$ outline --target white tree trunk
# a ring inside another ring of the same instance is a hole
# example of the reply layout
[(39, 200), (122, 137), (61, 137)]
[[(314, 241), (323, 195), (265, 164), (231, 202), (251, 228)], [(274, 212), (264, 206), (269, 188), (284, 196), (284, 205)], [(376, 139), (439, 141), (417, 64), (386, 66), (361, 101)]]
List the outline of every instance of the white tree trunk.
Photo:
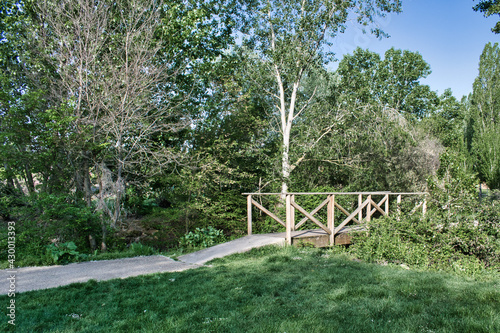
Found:
[(288, 131), (284, 131), (283, 138), (283, 142), (282, 165), (282, 171), (281, 169), (282, 177), (282, 182), (281, 197), (284, 201), (285, 197), (285, 196), (288, 191), (288, 185), (290, 173), (289, 151), (290, 145), (289, 139), (289, 135)]

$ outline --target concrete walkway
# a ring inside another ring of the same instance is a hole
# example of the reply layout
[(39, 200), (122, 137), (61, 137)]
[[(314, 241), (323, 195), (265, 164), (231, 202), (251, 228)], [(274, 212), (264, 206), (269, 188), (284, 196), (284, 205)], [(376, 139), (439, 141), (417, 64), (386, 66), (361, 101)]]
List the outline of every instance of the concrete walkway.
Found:
[(140, 257), (77, 263), (60, 266), (28, 267), (18, 268), (14, 270), (0, 270), (0, 296), (13, 291), (17, 293), (34, 290), (53, 288), (73, 283), (84, 282), (93, 279), (99, 281), (137, 276), (162, 272), (173, 272), (196, 268), (213, 259), (223, 257), (231, 254), (248, 251), (253, 248), (274, 244), (285, 244), (284, 233), (278, 234), (254, 235), (248, 236), (196, 252), (181, 256), (176, 261), (167, 257), (158, 255), (154, 256)]

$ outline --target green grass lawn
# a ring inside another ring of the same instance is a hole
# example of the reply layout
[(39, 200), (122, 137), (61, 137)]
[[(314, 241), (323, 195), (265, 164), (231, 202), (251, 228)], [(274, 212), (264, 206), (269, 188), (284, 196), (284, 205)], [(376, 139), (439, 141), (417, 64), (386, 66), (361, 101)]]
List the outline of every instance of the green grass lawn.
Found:
[[(295, 332), (500, 332), (500, 277), (481, 282), (447, 274), (406, 270), (400, 267), (375, 265), (353, 261), (346, 257), (335, 255), (326, 250), (267, 247), (213, 261), (211, 266), (183, 272), (160, 274), (103, 282), (92, 281), (44, 291), (35, 291), (18, 294), (16, 298), (16, 331), (22, 332)], [(4, 316), (0, 331), (12, 330)], [(9, 298), (1, 296), (0, 301), (5, 313)]]

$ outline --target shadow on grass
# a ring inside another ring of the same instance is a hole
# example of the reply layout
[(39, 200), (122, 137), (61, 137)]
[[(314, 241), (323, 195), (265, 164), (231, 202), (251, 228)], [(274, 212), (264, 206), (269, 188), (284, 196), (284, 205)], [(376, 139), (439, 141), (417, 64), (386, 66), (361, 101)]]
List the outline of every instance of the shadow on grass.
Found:
[[(161, 274), (102, 282), (92, 281), (49, 290), (23, 293), (16, 296), (16, 329), (21, 332), (259, 332), (500, 332), (500, 281), (479, 282), (445, 274), (410, 271), (395, 267), (385, 267), (351, 261), (347, 258), (312, 249), (280, 248), (268, 247), (213, 261), (212, 266), (184, 272)], [(0, 328), (7, 330), (12, 329), (5, 321)], [(1, 304), (8, 304), (8, 297), (0, 297)]]

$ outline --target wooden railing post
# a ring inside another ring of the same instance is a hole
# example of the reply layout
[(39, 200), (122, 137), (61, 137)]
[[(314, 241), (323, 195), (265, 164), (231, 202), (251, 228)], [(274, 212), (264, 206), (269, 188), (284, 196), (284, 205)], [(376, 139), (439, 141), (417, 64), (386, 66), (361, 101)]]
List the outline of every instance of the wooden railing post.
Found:
[(398, 218), (401, 213), (401, 195), (400, 193), (397, 197), (397, 210)]
[(333, 246), (335, 242), (335, 227), (334, 223), (335, 213), (335, 195), (330, 195), (329, 197), (329, 201), (327, 207), (327, 226), (330, 231), (331, 229), (331, 232), (329, 240), (329, 246)]
[(389, 215), (389, 194), (386, 194), (385, 209), (385, 214), (388, 215)]
[[(295, 208), (292, 204), (290, 208), (291, 210), (290, 215), (290, 219), (291, 231), (295, 231)], [(292, 195), (291, 198), (291, 202), (295, 202), (295, 195)]]
[[(363, 203), (362, 198), (362, 194), (359, 194), (358, 197), (358, 208), (361, 207), (362, 203)], [(361, 222), (363, 217), (361, 216), (363, 216), (362, 211), (362, 209), (360, 209), (358, 215), (358, 221), (360, 221)]]
[(286, 194), (286, 241), (288, 245), (291, 245), (292, 244), (291, 235), (291, 219), (292, 221), (291, 214), (292, 209), (291, 202), (291, 196), (290, 194)]
[(367, 208), (367, 212), (366, 221), (369, 222), (371, 221), (371, 199), (372, 197), (370, 193), (368, 196), (369, 203), (368, 201)]
[(424, 216), (426, 215), (427, 207), (427, 202), (426, 197), (424, 194), (423, 205), (423, 209), (422, 207), (423, 215)]
[(248, 231), (248, 235), (252, 235), (252, 197), (253, 196), (249, 195), (247, 197), (247, 220), (248, 226), (247, 224)]

